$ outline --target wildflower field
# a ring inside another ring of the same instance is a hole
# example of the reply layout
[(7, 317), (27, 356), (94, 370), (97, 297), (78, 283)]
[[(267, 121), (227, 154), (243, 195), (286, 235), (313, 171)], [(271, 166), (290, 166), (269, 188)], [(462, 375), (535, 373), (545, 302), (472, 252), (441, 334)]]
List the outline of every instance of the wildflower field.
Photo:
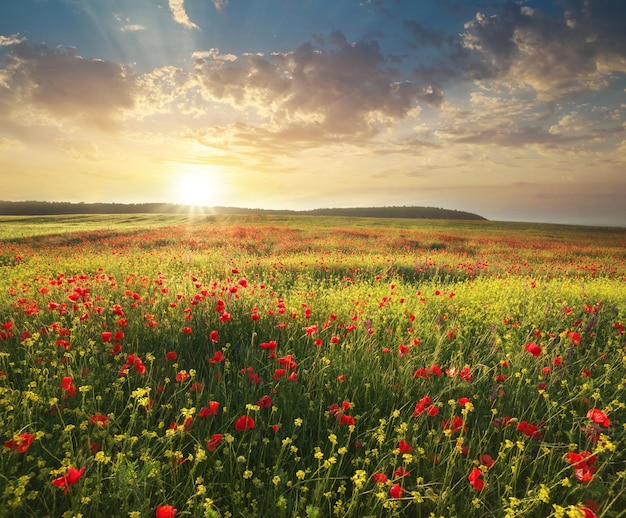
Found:
[(455, 517), (626, 517), (626, 230), (505, 223), (286, 217), (74, 217), (66, 219), (0, 217), (0, 516), (77, 517)]

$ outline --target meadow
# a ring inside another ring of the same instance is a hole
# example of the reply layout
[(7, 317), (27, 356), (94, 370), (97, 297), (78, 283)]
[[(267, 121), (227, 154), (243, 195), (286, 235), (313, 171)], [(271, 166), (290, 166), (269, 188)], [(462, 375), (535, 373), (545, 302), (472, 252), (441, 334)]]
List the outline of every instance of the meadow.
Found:
[(0, 516), (20, 517), (359, 517), (626, 517), (626, 229), (487, 222), (292, 217), (170, 216), (69, 216), (62, 218), (0, 217)]

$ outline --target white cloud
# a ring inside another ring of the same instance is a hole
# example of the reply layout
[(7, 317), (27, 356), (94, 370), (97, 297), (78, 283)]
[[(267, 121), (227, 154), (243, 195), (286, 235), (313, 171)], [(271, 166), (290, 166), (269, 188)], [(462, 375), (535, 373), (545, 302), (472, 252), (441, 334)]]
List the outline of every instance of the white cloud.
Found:
[(225, 9), (228, 3), (228, 1), (226, 0), (212, 0), (215, 7), (218, 11), (221, 11)]
[(218, 48), (212, 48), (207, 51), (196, 51), (192, 53), (192, 59), (209, 59), (217, 61), (221, 61), (225, 62), (228, 61), (232, 62), (237, 60), (237, 56), (230, 54), (221, 54)]
[(16, 45), (25, 41), (25, 38), (21, 38), (18, 34), (12, 34), (14, 35), (6, 36), (0, 35), (0, 47)]
[(173, 16), (173, 19), (178, 23), (188, 28), (199, 29), (197, 25), (191, 21), (186, 12), (184, 6), (184, 0), (169, 0), (169, 6)]
[(121, 32), (134, 32), (141, 31), (145, 30), (145, 27), (141, 25), (137, 24), (131, 24), (123, 26), (120, 29)]

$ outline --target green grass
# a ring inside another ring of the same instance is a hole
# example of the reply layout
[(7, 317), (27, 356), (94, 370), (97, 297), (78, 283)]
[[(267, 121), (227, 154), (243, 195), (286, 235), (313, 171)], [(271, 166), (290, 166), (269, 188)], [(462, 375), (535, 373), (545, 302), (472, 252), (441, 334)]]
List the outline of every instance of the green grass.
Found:
[[(0, 457), (0, 516), (154, 516), (159, 506), (172, 505), (180, 516), (347, 516), (579, 516), (583, 507), (605, 517), (623, 516), (626, 505), (626, 406), (624, 400), (626, 353), (626, 234), (625, 230), (498, 223), (291, 217), (274, 217), (79, 216), (66, 218), (2, 219), (0, 253), (0, 428), (6, 446)], [(86, 470), (67, 491), (53, 484), (70, 466)], [(595, 455), (576, 472), (568, 454), (582, 452)], [(485, 486), (478, 491), (467, 478), (476, 467)], [(594, 422), (589, 411), (596, 408), (611, 421)], [(239, 430), (244, 415), (254, 419), (255, 428)], [(32, 443), (20, 451), (20, 434), (32, 434)], [(530, 342), (541, 348), (537, 358), (524, 348)]]

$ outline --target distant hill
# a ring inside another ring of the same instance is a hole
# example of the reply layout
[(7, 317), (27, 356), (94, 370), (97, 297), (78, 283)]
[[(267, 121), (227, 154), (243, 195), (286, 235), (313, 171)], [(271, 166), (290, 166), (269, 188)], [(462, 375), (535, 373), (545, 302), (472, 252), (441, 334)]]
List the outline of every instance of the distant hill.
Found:
[(78, 214), (120, 214), (159, 213), (163, 214), (190, 213), (198, 213), (224, 215), (245, 214), (288, 215), (334, 216), (382, 218), (432, 219), (487, 220), (481, 216), (467, 212), (440, 208), (408, 206), (337, 208), (329, 208), (298, 211), (288, 210), (257, 209), (226, 207), (199, 208), (173, 204), (153, 203), (126, 204), (114, 203), (81, 203), (30, 201), (0, 201), (0, 215), (55, 215)]

